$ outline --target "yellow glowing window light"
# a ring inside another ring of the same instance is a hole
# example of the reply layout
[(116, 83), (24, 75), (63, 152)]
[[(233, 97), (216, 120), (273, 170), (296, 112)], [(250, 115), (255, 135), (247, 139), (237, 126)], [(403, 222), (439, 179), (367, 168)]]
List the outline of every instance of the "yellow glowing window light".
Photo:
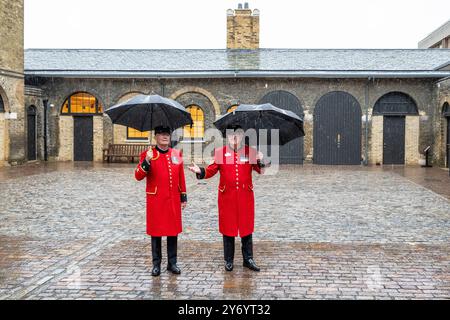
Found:
[(62, 108), (62, 114), (100, 114), (103, 112), (103, 108), (101, 104), (97, 98), (87, 93), (76, 93), (69, 97), (65, 102)]
[(190, 139), (202, 139), (204, 136), (204, 113), (200, 107), (193, 105), (195, 106), (190, 106), (186, 108), (187, 110), (191, 115), (193, 122), (192, 128), (189, 124), (188, 125), (184, 127), (184, 137)]
[(127, 127), (127, 138), (129, 139), (144, 140), (148, 140), (149, 138), (149, 131), (140, 131), (136, 129), (129, 127)]

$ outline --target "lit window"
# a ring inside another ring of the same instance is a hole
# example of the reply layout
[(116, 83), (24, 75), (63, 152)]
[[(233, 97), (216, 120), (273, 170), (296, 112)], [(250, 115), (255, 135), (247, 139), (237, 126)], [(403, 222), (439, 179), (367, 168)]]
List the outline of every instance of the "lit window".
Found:
[(130, 127), (127, 127), (127, 139), (132, 140), (148, 140), (149, 138), (149, 131), (140, 131)]
[(189, 139), (203, 139), (204, 135), (204, 113), (200, 107), (193, 105), (195, 106), (190, 106), (185, 109), (191, 114), (191, 115), (193, 122), (192, 128), (189, 124), (188, 125), (184, 127), (184, 138)]
[(101, 104), (97, 98), (87, 93), (76, 93), (71, 96), (67, 99), (63, 105), (61, 113), (64, 114), (100, 114), (103, 112), (103, 108)]

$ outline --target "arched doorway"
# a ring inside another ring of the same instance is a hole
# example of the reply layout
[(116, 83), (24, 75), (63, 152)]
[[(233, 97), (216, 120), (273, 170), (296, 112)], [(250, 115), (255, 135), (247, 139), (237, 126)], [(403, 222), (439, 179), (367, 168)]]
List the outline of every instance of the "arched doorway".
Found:
[(36, 121), (36, 108), (33, 104), (27, 108), (27, 155), (28, 161), (32, 161), (37, 159), (36, 154), (37, 156), (36, 132), (37, 134), (36, 126), (37, 122)]
[(314, 112), (313, 161), (315, 164), (328, 165), (356, 165), (361, 163), (361, 118), (362, 114), (360, 106), (357, 100), (350, 94), (340, 91), (334, 91), (326, 94), (320, 98), (315, 107)]
[(446, 143), (445, 142), (446, 148), (446, 167), (449, 168), (450, 168), (450, 107), (448, 102), (445, 102), (442, 109), (442, 113), (445, 118), (446, 118), (447, 122)]
[(390, 92), (378, 99), (374, 106), (372, 116), (383, 116), (383, 164), (405, 164), (405, 117), (409, 115), (418, 115), (418, 111), (415, 101), (408, 95), (401, 92)]
[(61, 110), (61, 115), (73, 116), (73, 157), (74, 161), (93, 161), (94, 155), (94, 133), (93, 116), (100, 115), (103, 113), (103, 106), (95, 96), (85, 92), (79, 92), (70, 96), (64, 103)]
[[(279, 91), (274, 91), (267, 94), (259, 101), (260, 104), (269, 103), (279, 108), (291, 111), (298, 115), (298, 116), (303, 117), (303, 108), (298, 98), (294, 95), (286, 91), (278, 90)], [(295, 139), (280, 147), (279, 152), (280, 157), (279, 162), (281, 164), (303, 164), (303, 153), (304, 137), (299, 138)], [(270, 133), (268, 139), (268, 143), (270, 146)]]

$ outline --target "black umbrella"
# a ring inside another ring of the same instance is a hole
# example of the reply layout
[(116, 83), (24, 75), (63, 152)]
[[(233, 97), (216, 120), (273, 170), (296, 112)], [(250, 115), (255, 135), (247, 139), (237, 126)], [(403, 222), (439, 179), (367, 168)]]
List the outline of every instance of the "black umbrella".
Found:
[(156, 95), (138, 95), (126, 101), (115, 105), (105, 111), (111, 119), (114, 124), (118, 124), (133, 128), (142, 131), (149, 131), (154, 129), (159, 126), (169, 127), (173, 130), (186, 125), (192, 125), (193, 123), (190, 113), (180, 104), (174, 100)]
[(231, 125), (240, 125), (244, 130), (253, 129), (259, 130), (260, 129), (278, 129), (279, 133), (280, 145), (283, 145), (292, 140), (304, 136), (303, 119), (291, 111), (286, 110), (276, 107), (269, 103), (258, 105), (240, 105), (233, 111), (222, 116), (213, 123), (222, 133), (226, 133), (226, 128)]

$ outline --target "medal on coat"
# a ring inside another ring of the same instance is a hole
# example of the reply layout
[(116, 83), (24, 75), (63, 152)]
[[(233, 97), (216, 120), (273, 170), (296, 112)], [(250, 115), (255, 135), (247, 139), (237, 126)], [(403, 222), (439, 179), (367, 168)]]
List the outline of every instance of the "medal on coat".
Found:
[(177, 157), (176, 156), (172, 156), (172, 163), (175, 164), (179, 164), (179, 161)]
[(249, 161), (248, 157), (242, 156), (240, 158), (240, 162), (248, 162)]

